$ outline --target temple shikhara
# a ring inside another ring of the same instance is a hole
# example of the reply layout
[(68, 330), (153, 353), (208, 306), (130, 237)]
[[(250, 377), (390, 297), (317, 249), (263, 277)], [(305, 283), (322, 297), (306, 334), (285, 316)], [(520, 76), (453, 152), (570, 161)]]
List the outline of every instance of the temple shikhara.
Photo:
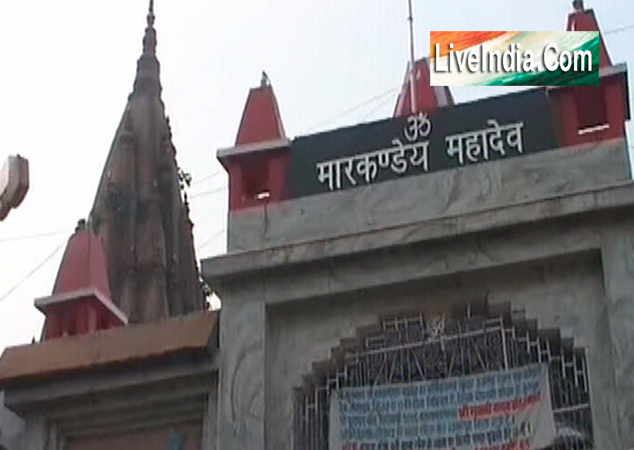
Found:
[[(419, 59), (408, 70), (391, 118), (294, 138), (287, 137), (272, 83), (266, 74), (248, 94), (234, 145), (218, 150), (217, 157), (229, 176), (227, 254), (196, 261), (189, 210), (161, 96), (154, 11), (151, 1), (135, 82), (107, 157), (92, 209), (70, 238), (51, 293), (33, 301), (46, 318), (40, 341), (5, 349), (0, 361), (0, 450), (41, 450), (162, 449), (169, 450), (495, 450), (628, 450), (634, 447), (634, 191), (625, 125), (630, 119), (626, 65), (614, 63), (601, 36), (599, 86), (539, 88), (458, 104), (448, 87), (431, 87), (429, 59)], [(567, 31), (600, 31), (596, 14), (576, 0), (567, 22)], [(222, 300), (222, 310), (210, 311), (203, 292), (203, 281)]]

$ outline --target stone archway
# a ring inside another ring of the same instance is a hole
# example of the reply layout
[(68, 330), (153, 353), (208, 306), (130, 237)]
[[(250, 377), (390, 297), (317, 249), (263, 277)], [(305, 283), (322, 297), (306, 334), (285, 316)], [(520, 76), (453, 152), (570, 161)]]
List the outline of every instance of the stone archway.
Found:
[(537, 321), (527, 319), (523, 312), (511, 312), (510, 306), (491, 307), (485, 306), (478, 311), (470, 307), (460, 314), (449, 316), (437, 316), (427, 320), (422, 313), (399, 315), (384, 318), (376, 325), (359, 329), (355, 338), (343, 339), (338, 347), (334, 348), (330, 359), (313, 364), (313, 372), (304, 377), (303, 385), (295, 389), (294, 434), (294, 449), (299, 450), (329, 450), (329, 419), (331, 393), (340, 388), (384, 385), (417, 382), (512, 370), (538, 363), (547, 365), (551, 398), (557, 438), (553, 449), (562, 450), (593, 449), (593, 434), (587, 365), (585, 349), (574, 347), (572, 338), (563, 338), (558, 329), (538, 330)]

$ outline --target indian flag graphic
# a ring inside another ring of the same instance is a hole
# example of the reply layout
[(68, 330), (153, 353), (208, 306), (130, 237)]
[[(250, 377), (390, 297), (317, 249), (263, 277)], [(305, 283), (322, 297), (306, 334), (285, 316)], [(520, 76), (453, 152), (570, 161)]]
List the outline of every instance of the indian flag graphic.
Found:
[(455, 31), (451, 32), (430, 32), (430, 59), (431, 65), (430, 82), (431, 86), (463, 86), (468, 85), (491, 86), (567, 86), (598, 85), (599, 63), (599, 32), (572, 32), (562, 31), (544, 32)]

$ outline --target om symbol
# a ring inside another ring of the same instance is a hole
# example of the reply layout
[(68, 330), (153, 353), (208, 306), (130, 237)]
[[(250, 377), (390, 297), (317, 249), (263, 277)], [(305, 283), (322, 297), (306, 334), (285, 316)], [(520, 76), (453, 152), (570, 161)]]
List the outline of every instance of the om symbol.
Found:
[(427, 326), (427, 331), (431, 337), (439, 337), (443, 335), (445, 331), (445, 327), (446, 319), (443, 313), (431, 319)]
[(423, 113), (417, 113), (419, 114), (412, 115), (407, 118), (407, 125), (404, 129), (404, 134), (406, 138), (409, 142), (413, 142), (421, 138), (427, 137), (430, 133), (432, 129), (432, 125), (427, 115)]

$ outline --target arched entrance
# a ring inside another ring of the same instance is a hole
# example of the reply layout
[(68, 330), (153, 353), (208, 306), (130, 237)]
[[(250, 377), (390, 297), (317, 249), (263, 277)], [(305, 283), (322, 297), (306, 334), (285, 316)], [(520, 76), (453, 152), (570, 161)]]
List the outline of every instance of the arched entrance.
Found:
[(586, 357), (584, 348), (574, 348), (572, 339), (561, 338), (559, 330), (539, 330), (535, 320), (527, 320), (522, 313), (512, 312), (507, 305), (497, 309), (485, 307), (480, 312), (469, 308), (461, 314), (449, 317), (441, 315), (428, 320), (421, 314), (409, 314), (385, 318), (376, 326), (359, 330), (356, 338), (342, 340), (340, 346), (333, 350), (331, 359), (313, 364), (313, 373), (304, 377), (304, 385), (295, 390), (294, 442), (296, 450), (329, 450), (329, 422), (331, 395), (339, 389), (419, 382), (449, 378), (456, 378), (508, 371), (537, 364), (547, 367), (551, 401), (557, 438), (552, 449), (577, 450), (593, 448), (593, 436)]

